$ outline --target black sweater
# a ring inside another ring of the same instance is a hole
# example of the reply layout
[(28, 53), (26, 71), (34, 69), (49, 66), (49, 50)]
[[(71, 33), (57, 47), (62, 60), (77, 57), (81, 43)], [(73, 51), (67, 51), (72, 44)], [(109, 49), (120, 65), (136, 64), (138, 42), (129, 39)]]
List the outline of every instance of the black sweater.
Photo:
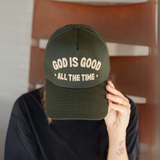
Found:
[[(104, 120), (97, 120), (93, 121), (89, 120), (53, 120), (49, 127), (47, 121), (47, 117), (42, 106), (41, 101), (42, 96), (40, 93), (40, 88), (26, 93), (25, 93), (18, 98), (15, 102), (12, 110), (8, 128), (7, 133), (5, 145), (5, 160), (107, 160), (108, 149), (109, 147), (108, 139), (108, 135), (106, 127)], [(126, 141), (127, 152), (130, 160), (135, 160), (140, 153), (139, 145), (138, 132), (138, 110), (135, 104), (130, 98), (125, 95), (129, 100), (131, 105), (131, 111), (130, 120), (129, 124), (127, 128)]]

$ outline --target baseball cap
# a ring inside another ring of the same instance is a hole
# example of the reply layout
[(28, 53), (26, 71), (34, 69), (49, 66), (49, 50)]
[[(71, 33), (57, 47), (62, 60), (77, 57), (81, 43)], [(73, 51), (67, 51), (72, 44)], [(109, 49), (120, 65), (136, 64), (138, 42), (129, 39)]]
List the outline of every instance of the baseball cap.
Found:
[(101, 120), (107, 115), (108, 111), (108, 100), (105, 95), (109, 92), (105, 88), (107, 83), (110, 70), (110, 63), (108, 49), (104, 38), (100, 32), (90, 26), (83, 24), (68, 24), (56, 30), (50, 37), (46, 46), (43, 65), (43, 70), (45, 75), (46, 83), (46, 115), (52, 119), (63, 120), (73, 119), (80, 120)]

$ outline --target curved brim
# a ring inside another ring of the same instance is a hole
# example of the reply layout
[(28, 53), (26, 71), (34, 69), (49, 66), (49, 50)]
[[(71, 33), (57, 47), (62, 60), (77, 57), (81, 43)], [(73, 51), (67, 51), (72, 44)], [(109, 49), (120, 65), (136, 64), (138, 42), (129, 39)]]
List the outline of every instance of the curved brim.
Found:
[(52, 119), (63, 120), (73, 119), (86, 120), (100, 120), (104, 118), (107, 115), (108, 111), (108, 100), (105, 95), (109, 92), (105, 89), (107, 82), (107, 81), (104, 82), (94, 87), (86, 89), (73, 89), (60, 87), (56, 85), (53, 84), (53, 83), (46, 79), (46, 115)]

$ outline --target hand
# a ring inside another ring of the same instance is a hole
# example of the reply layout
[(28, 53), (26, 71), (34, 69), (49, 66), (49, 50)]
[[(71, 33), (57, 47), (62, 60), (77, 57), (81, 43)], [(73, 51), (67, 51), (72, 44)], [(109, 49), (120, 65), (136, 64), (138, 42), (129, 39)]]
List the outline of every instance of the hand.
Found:
[(126, 129), (128, 125), (130, 116), (130, 108), (131, 106), (128, 99), (125, 97), (124, 97), (122, 93), (117, 90), (116, 89), (114, 85), (111, 81), (108, 81), (108, 85), (106, 85), (106, 88), (110, 94), (106, 94), (106, 98), (108, 99), (108, 113), (104, 119), (107, 126), (107, 130), (110, 131), (112, 131), (112, 133), (120, 134), (126, 132)]

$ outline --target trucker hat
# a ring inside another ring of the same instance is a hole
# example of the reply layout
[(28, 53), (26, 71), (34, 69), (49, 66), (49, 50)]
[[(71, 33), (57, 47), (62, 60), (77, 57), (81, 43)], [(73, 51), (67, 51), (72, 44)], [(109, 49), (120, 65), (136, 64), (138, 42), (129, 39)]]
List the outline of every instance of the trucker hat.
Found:
[(81, 120), (101, 120), (107, 115), (108, 111), (108, 100), (105, 95), (109, 92), (105, 88), (107, 83), (110, 70), (110, 63), (108, 49), (104, 38), (100, 32), (90, 26), (83, 24), (68, 24), (56, 30), (50, 37), (46, 46), (43, 65), (43, 70), (45, 75), (46, 83), (46, 115), (52, 119), (59, 120), (74, 120), (72, 119)]

